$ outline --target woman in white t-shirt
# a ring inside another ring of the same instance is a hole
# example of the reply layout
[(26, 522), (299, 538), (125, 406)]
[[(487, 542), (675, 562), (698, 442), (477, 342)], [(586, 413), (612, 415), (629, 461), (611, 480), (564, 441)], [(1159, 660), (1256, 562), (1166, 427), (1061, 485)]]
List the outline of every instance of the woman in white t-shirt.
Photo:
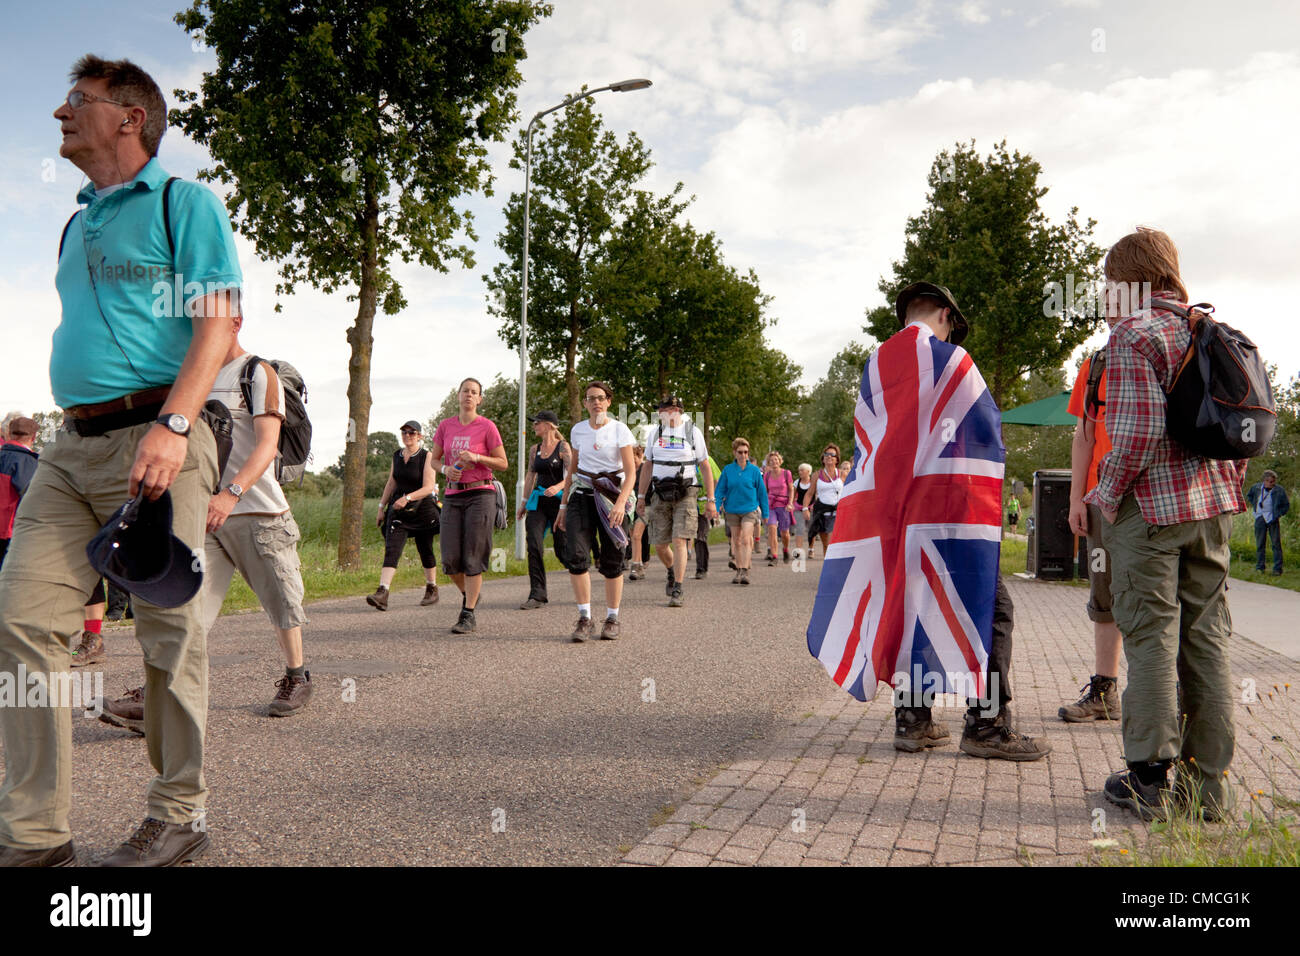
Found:
[[(620, 637), (618, 615), (623, 583), (625, 539), (617, 542), (608, 530), (623, 525), (635, 479), (633, 448), (636, 441), (627, 425), (607, 415), (613, 392), (607, 384), (597, 381), (586, 385), (584, 401), (590, 418), (573, 426), (570, 443), (572, 451), (565, 479), (563, 497), (555, 527), (565, 533), (568, 550), (567, 564), (579, 610), (579, 620), (570, 640), (580, 643), (595, 635), (591, 617), (591, 586), (589, 570), (594, 546), (599, 548), (598, 569), (605, 579), (607, 613), (600, 637), (608, 641)], [(601, 486), (609, 490), (618, 487), (608, 512), (608, 529), (598, 512), (596, 497)]]
[(833, 443), (825, 447), (822, 457), (823, 466), (813, 478), (812, 486), (806, 494), (804, 503), (805, 507), (812, 506), (812, 516), (808, 533), (810, 543), (815, 536), (821, 540), (823, 557), (833, 530), (838, 501), (844, 485), (839, 470), (839, 447)]

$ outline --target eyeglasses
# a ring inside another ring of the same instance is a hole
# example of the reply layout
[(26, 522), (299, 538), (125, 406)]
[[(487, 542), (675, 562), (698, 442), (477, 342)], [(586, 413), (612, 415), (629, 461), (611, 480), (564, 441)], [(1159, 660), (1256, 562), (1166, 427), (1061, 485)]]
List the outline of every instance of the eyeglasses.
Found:
[(601, 394), (602, 395), (587, 395), (584, 400), (590, 403), (601, 402), (608, 402), (609, 398), (605, 395)]
[(127, 107), (129, 104), (99, 96), (79, 90), (73, 90), (68, 95), (66, 99), (66, 105), (73, 109), (79, 109), (88, 103), (99, 102), (103, 102), (124, 107)]

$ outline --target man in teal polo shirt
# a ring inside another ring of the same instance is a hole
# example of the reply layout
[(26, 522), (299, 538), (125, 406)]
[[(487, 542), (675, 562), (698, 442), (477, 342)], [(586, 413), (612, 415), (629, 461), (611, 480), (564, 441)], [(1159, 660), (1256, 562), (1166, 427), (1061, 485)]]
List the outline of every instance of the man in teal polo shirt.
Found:
[[(154, 79), (129, 61), (85, 56), (72, 69), (73, 88), (54, 114), (63, 132), (60, 153), (83, 171), (91, 183), (77, 194), (83, 207), (65, 229), (56, 282), (63, 309), (50, 360), (51, 392), (65, 412), (65, 427), (46, 448), (16, 517), (14, 540), (0, 575), (0, 671), (50, 674), (68, 670), (70, 639), (79, 632), (82, 605), (98, 578), (87, 560), (85, 546), (117, 508), (139, 492), (153, 500), (170, 491), (174, 532), (201, 559), (207, 504), (217, 478), (215, 439), (198, 417), (231, 342), (241, 276), (227, 214), (218, 199), (203, 186), (169, 180), (156, 158), (167, 115)], [(143, 714), (149, 757), (157, 775), (148, 788), (148, 817), (104, 865), (179, 865), (207, 848), (203, 743), (207, 703), (205, 630), (198, 600), (170, 610), (136, 601), (136, 633), (145, 654), (148, 707)], [(76, 861), (69, 830), (71, 719), (69, 706), (0, 707), (7, 770), (0, 792), (0, 866), (69, 865)]]

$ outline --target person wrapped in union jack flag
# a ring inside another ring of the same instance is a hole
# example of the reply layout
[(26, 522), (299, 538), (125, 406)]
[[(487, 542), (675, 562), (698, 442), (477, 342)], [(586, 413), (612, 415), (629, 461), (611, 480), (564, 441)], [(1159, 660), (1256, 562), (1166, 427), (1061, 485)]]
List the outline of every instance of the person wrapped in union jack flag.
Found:
[(1009, 707), (1013, 604), (999, 573), (1004, 458), (1000, 413), (970, 355), (960, 347), (970, 328), (948, 288), (918, 281), (898, 294), (896, 309), (901, 328), (875, 351), (864, 367), (854, 421), (856, 450), (823, 566), (807, 636), (809, 648), (837, 683), (859, 700), (870, 700), (882, 680), (895, 689), (896, 749), (913, 753), (949, 743), (949, 731), (932, 717), (935, 694), (962, 694), (969, 704), (959, 749), (974, 756), (1024, 761), (1041, 759), (1052, 750), (1048, 741), (1015, 732)]

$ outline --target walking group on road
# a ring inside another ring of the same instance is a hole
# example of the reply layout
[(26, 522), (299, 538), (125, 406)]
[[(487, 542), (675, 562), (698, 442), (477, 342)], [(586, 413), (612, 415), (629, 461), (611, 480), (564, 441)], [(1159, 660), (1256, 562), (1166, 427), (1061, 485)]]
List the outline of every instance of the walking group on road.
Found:
[[(73, 87), (53, 114), (63, 132), (60, 152), (88, 177), (59, 245), (56, 285), (63, 311), (50, 356), (51, 392), (66, 416), (59, 432), (35, 454), (36, 420), (16, 415), (6, 422), (0, 454), (0, 673), (56, 674), (103, 659), (99, 623), (116, 588), (130, 594), (145, 682), (104, 707), (104, 720), (143, 734), (152, 769), (144, 820), (103, 865), (168, 867), (193, 860), (208, 847), (204, 745), (208, 699), (208, 636), (237, 570), (268, 615), (285, 668), (267, 711), (273, 718), (301, 714), (313, 695), (302, 635), (306, 620), (296, 524), (283, 489), (310, 427), (300, 410), (305, 391), (289, 363), (264, 360), (243, 349), (242, 277), (227, 210), (209, 189), (168, 176), (156, 158), (166, 119), (158, 84), (134, 63), (84, 56), (72, 68)], [(643, 540), (664, 565), (667, 606), (685, 607), (687, 560), (694, 544), (697, 581), (708, 575), (708, 530), (721, 519), (729, 535), (734, 586), (752, 586), (753, 556), (767, 528), (767, 565), (804, 560), (819, 541), (823, 562), (806, 638), (836, 684), (867, 701), (882, 683), (893, 689), (896, 749), (915, 754), (950, 742), (932, 709), (937, 694), (956, 694), (967, 703), (959, 749), (974, 757), (1028, 761), (1049, 755), (1049, 743), (1015, 730), (1009, 705), (1014, 606), (998, 571), (1004, 499), (1000, 413), (963, 342), (973, 327), (945, 286), (915, 281), (895, 297), (899, 329), (867, 359), (853, 425), (858, 453), (846, 462), (834, 443), (793, 476), (775, 451), (757, 466), (745, 437), (731, 437), (732, 461), (719, 470), (679, 394), (664, 394), (640, 455), (632, 429), (609, 413), (614, 387), (592, 380), (582, 392), (586, 415), (565, 435), (554, 412), (537, 412), (519, 511), (528, 535), (529, 588), (523, 611), (550, 604), (543, 546), (548, 530), (578, 607), (570, 642), (621, 639), (623, 583), (644, 578)], [(1113, 245), (1104, 261), (1110, 342), (1081, 369), (1070, 405), (1076, 416), (1070, 522), (1101, 566), (1089, 581), (1096, 667), (1081, 700), (1059, 710), (1067, 723), (1121, 719), (1125, 767), (1102, 783), (1106, 798), (1151, 819), (1183, 811), (1214, 820), (1231, 810), (1232, 701), (1226, 645), (1231, 628), (1226, 592), (1231, 514), (1253, 508), (1260, 570), (1271, 542), (1275, 574), (1283, 571), (1279, 524), (1290, 504), (1274, 472), (1243, 494), (1246, 460), (1262, 450), (1233, 432), (1230, 400), (1214, 452), (1184, 436), (1176, 394), (1200, 366), (1185, 359), (1208, 328), (1247, 379), (1241, 391), (1261, 411), (1257, 368), (1202, 305), (1189, 307), (1173, 242), (1162, 232), (1142, 228)], [(425, 449), (420, 422), (405, 422), (374, 520), (385, 538), (378, 588), (365, 602), (384, 613), (406, 540), (413, 539), (425, 576), (422, 607), (440, 603), (434, 537), (461, 602), (452, 634), (474, 634), (495, 532), (508, 517), (497, 475), (510, 467), (497, 424), (479, 413), (484, 388), (470, 376), (457, 386), (457, 413), (438, 423)], [(0, 790), (0, 866), (63, 866), (76, 862), (70, 822), (73, 745), (69, 705), (0, 707), (6, 771)], [(156, 278), (174, 279), (181, 300), (159, 309)], [(592, 568), (604, 579), (604, 613), (593, 615)], [(1119, 694), (1119, 650), (1127, 657), (1127, 687)]]

